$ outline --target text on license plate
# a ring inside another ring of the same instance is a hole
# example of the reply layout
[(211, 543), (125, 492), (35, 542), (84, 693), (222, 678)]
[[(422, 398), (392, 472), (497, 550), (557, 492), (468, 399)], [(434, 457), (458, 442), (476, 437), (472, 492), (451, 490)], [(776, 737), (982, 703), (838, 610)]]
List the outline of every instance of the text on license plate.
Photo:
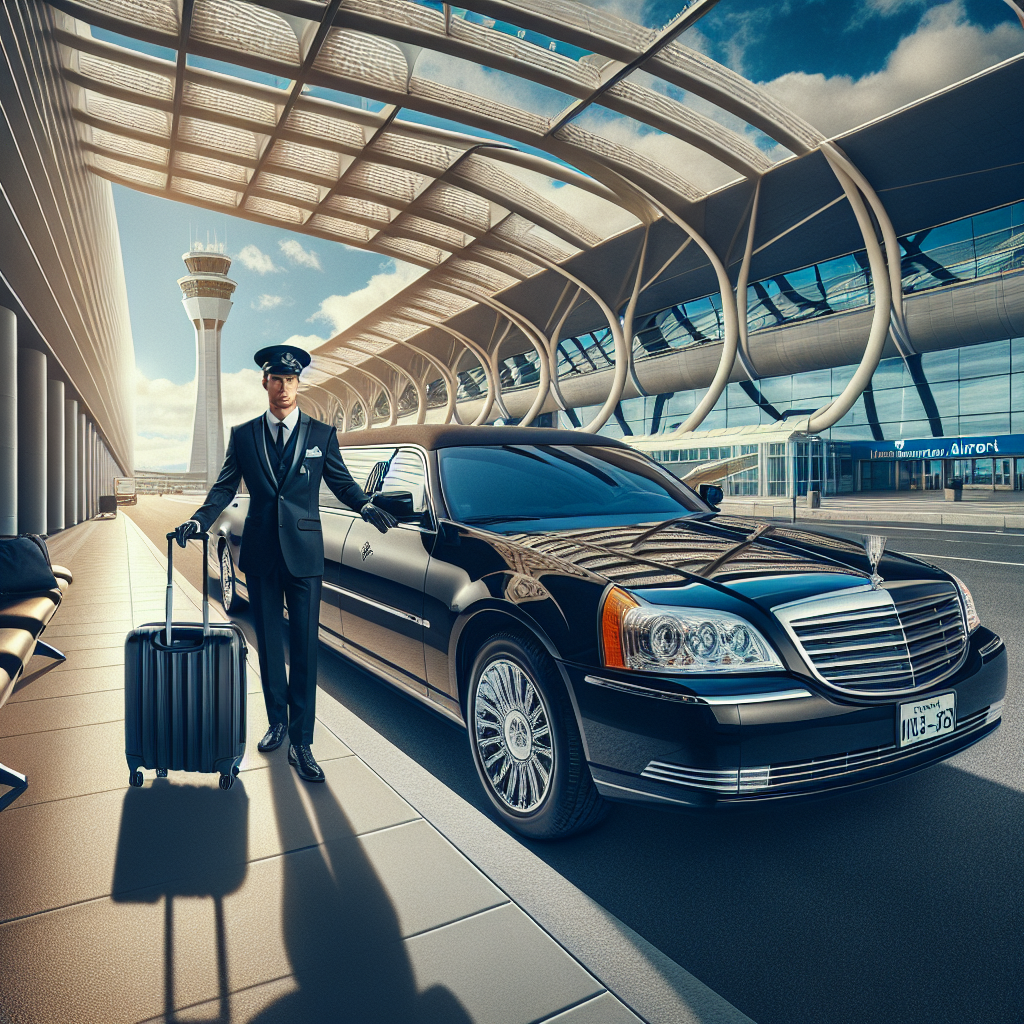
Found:
[(899, 704), (898, 745), (904, 747), (953, 732), (956, 724), (955, 693), (946, 693), (924, 699)]

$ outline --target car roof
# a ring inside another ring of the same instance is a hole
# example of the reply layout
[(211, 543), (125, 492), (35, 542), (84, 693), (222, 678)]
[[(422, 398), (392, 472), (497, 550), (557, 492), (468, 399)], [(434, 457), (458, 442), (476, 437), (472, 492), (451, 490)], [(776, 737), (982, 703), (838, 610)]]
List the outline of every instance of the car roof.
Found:
[(422, 424), (374, 428), (337, 434), (341, 448), (368, 445), (395, 445), (412, 444), (431, 450), (461, 446), (542, 444), (547, 445), (580, 445), (629, 448), (624, 443), (616, 439), (574, 430), (547, 428), (507, 426), (481, 426), (445, 424)]

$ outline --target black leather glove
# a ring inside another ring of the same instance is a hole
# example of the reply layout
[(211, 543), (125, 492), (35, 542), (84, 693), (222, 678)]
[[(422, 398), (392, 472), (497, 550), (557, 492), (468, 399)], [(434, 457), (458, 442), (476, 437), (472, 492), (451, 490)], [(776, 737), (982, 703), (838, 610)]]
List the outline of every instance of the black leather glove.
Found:
[(194, 520), (190, 520), (178, 526), (175, 530), (175, 538), (178, 544), (181, 548), (185, 548), (188, 540), (193, 537), (198, 536), (201, 532), (200, 524)]
[(382, 533), (386, 533), (387, 530), (397, 525), (397, 520), (391, 514), (375, 505), (372, 501), (366, 503), (360, 510), (360, 514), (363, 519), (374, 526)]

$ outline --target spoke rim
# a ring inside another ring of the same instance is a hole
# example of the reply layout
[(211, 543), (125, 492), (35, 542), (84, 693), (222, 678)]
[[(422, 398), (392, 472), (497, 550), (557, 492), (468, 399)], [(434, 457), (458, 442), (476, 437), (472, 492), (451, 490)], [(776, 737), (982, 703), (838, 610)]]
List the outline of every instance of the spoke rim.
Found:
[(222, 602), (225, 608), (230, 604), (233, 594), (233, 574), (231, 570), (231, 560), (229, 552), (226, 547), (221, 554), (220, 564), (221, 578)]
[(550, 789), (554, 760), (554, 753), (549, 712), (538, 687), (522, 667), (507, 657), (498, 657), (487, 664), (482, 672), (474, 694), (473, 718), (474, 737), (479, 763), (492, 791), (507, 808), (519, 814), (532, 813), (543, 803)]

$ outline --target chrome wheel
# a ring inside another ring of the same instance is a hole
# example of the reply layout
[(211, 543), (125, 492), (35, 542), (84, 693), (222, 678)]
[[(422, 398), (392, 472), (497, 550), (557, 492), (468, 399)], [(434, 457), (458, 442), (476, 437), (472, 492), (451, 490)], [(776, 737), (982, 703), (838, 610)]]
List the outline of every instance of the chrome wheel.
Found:
[(222, 604), (226, 612), (230, 612), (237, 607), (237, 596), (232, 558), (228, 544), (224, 542), (220, 554), (220, 580)]
[(550, 789), (554, 758), (549, 712), (540, 691), (533, 680), (520, 665), (507, 658), (495, 658), (484, 667), (473, 696), (474, 735), (479, 759), (491, 789), (508, 808), (519, 813), (532, 813), (543, 803)]

